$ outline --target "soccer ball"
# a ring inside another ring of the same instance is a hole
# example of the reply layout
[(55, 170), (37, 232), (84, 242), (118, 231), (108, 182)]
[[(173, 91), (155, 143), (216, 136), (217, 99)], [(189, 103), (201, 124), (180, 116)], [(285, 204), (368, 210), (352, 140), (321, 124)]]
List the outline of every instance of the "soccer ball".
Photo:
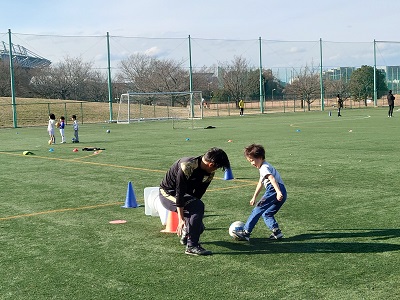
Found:
[(106, 130), (107, 133), (111, 133), (110, 132), (109, 128), (108, 130)]
[(229, 235), (235, 239), (237, 238), (235, 234), (233, 233), (234, 229), (235, 231), (239, 230), (243, 230), (244, 229), (244, 225), (246, 225), (241, 221), (236, 221), (232, 223), (229, 228)]

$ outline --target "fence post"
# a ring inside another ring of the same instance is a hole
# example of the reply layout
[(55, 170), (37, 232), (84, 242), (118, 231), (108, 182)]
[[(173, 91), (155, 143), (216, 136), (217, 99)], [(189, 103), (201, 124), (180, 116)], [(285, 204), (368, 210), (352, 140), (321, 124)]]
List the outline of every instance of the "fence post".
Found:
[(9, 55), (10, 61), (9, 59), (10, 73), (10, 78), (11, 92), (12, 104), (13, 118), (14, 128), (17, 128), (17, 112), (16, 107), (15, 92), (14, 75), (13, 58), (12, 49), (13, 47), (11, 35), (11, 31), (12, 30), (8, 29), (9, 39)]
[(228, 105), (228, 116), (230, 116), (230, 98), (228, 95), (228, 101), (227, 99)]
[(64, 110), (65, 122), (67, 126), (67, 118), (68, 120), (67, 115), (67, 103), (64, 103)]
[(81, 120), (82, 125), (84, 123), (83, 118), (83, 104), (84, 103), (80, 102), (81, 106), (80, 104), (81, 108), (81, 117), (82, 115)]

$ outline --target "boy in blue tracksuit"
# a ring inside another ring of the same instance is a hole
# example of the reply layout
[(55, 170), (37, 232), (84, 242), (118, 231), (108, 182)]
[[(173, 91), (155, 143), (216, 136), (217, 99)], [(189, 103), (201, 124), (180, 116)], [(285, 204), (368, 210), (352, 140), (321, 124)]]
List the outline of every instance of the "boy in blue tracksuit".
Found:
[(65, 143), (66, 142), (65, 139), (64, 130), (65, 132), (65, 117), (63, 116), (60, 117), (59, 125), (59, 129), (61, 137), (61, 143)]
[[(279, 210), (286, 200), (287, 194), (285, 186), (279, 173), (272, 165), (265, 161), (265, 149), (260, 145), (252, 144), (245, 148), (244, 153), (247, 160), (255, 167), (259, 169), (260, 177), (252, 199), (250, 201), (250, 205), (256, 205), (252, 211), (243, 229), (242, 230), (233, 231), (238, 240), (250, 240), (250, 235), (254, 228), (260, 217), (263, 217), (265, 223), (272, 232), (269, 238), (274, 240), (277, 239), (281, 239), (283, 235), (274, 216)], [(255, 201), (263, 186), (265, 187), (265, 192), (259, 201)]]

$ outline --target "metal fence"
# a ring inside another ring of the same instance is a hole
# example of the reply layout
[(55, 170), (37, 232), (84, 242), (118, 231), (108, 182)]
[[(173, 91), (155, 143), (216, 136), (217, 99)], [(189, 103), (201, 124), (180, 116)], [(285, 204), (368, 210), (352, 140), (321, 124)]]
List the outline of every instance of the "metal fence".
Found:
[[(388, 86), (395, 94), (399, 94), (400, 70), (399, 64), (400, 42), (392, 41), (346, 42), (326, 41), (319, 39), (312, 41), (285, 41), (256, 38), (245, 40), (209, 39), (192, 37), (172, 38), (158, 38), (115, 36), (109, 33), (98, 36), (76, 36), (42, 35), (15, 33), (9, 32), (0, 32), (0, 41), (3, 41), (2, 59), (7, 58), (7, 45), (16, 44), (30, 50), (27, 56), (35, 55), (49, 61), (54, 65), (61, 62), (67, 58), (79, 58), (85, 62), (90, 62), (93, 69), (103, 72), (109, 79), (109, 86), (108, 109), (111, 109), (119, 95), (125, 92), (117, 83), (117, 78), (121, 71), (121, 62), (136, 53), (146, 54), (161, 59), (169, 59), (181, 62), (182, 66), (189, 72), (200, 72), (205, 69), (212, 70), (213, 74), (218, 77), (219, 70), (224, 64), (232, 62), (235, 57), (244, 57), (254, 69), (271, 69), (275, 77), (282, 81), (287, 83), (291, 81), (301, 69), (312, 66), (320, 69), (334, 79), (346, 79), (351, 75), (346, 71), (365, 65), (374, 66), (384, 69)], [(274, 110), (276, 106), (282, 111), (292, 110), (301, 111), (304, 107), (298, 107), (299, 100), (282, 99), (282, 95), (267, 90), (264, 94), (266, 110)], [(12, 119), (14, 113), (22, 113), (21, 105), (28, 105), (19, 102), (17, 93), (13, 95), (16, 101), (12, 106), (3, 103), (2, 110), (11, 111)], [(210, 104), (211, 109), (217, 115), (222, 115), (221, 110), (223, 99), (213, 99)], [(0, 124), (9, 124), (9, 113), (0, 112)], [(110, 112), (106, 115), (99, 115), (98, 120), (102, 119), (109, 120), (115, 117), (115, 111)], [(311, 109), (321, 109), (321, 101), (317, 100), (311, 105)], [(80, 103), (83, 110), (82, 115), (89, 115), (90, 109), (85, 113), (88, 104)], [(39, 119), (31, 116), (17, 116), (19, 120)], [(44, 103), (41, 115), (46, 115), (49, 108)], [(275, 105), (275, 100), (281, 97), (282, 105)], [(60, 104), (60, 113), (64, 113), (64, 104)], [(351, 102), (351, 107), (355, 107), (360, 104)], [(193, 86), (193, 90), (199, 90), (199, 87)], [(68, 110), (72, 104), (66, 104)], [(35, 123), (31, 121), (25, 124)], [(21, 121), (21, 125), (26, 123)]]
[[(72, 124), (71, 119), (71, 115), (77, 115), (78, 119), (81, 124), (94, 123), (102, 123), (109, 122), (109, 103), (99, 102), (69, 101), (53, 100), (50, 102), (42, 102), (42, 100), (35, 100), (23, 98), (24, 99), (17, 99), (17, 121), (18, 127), (39, 126), (43, 126), (47, 125), (49, 113), (54, 113), (57, 119), (62, 116), (66, 117), (66, 124)], [(132, 115), (136, 120), (140, 122), (148, 120), (180, 118), (190, 118), (189, 108), (176, 107), (165, 105), (150, 105), (142, 103), (138, 103), (132, 106)], [(321, 103), (319, 99), (310, 104), (310, 109), (300, 99), (275, 99), (273, 100), (268, 100), (263, 103), (265, 109), (264, 114), (317, 111), (321, 111)], [(227, 101), (221, 102), (212, 102), (200, 107), (200, 103), (196, 103), (195, 112), (195, 118), (211, 118), (216, 117), (239, 116), (239, 111), (235, 102)], [(13, 127), (13, 117), (12, 106), (10, 103), (11, 99), (6, 97), (0, 97), (0, 128), (9, 128)], [(260, 101), (245, 101), (245, 107), (244, 111), (245, 115), (254, 114), (260, 114)], [(365, 108), (364, 103), (347, 99), (344, 103), (345, 109), (354, 109)], [(325, 99), (325, 110), (334, 112), (336, 109), (336, 99)], [(378, 99), (378, 106), (386, 106), (386, 99)], [(115, 109), (113, 115), (113, 120), (117, 120), (117, 109)], [(375, 104), (371, 101), (366, 104), (372, 108)], [(113, 105), (118, 106), (117, 101)]]

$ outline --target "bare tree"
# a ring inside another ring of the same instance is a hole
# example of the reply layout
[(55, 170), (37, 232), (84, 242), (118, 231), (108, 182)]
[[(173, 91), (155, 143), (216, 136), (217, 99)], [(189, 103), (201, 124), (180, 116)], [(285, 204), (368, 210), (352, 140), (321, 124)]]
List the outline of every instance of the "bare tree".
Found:
[[(32, 92), (29, 86), (30, 81), (34, 72), (34, 69), (23, 67), (19, 63), (14, 63), (13, 73), (14, 75), (14, 91), (18, 97), (30, 97)], [(11, 81), (10, 72), (9, 61), (4, 60), (0, 60), (0, 96), (11, 96)]]
[(210, 67), (202, 66), (204, 67), (199, 68), (193, 72), (193, 77), (192, 75), (193, 83), (193, 89), (195, 90), (202, 91), (202, 94), (203, 98), (210, 102), (214, 95), (214, 93), (218, 88), (218, 79), (215, 74), (214, 70), (216, 66)]
[(0, 80), (0, 96), (7, 96), (7, 97), (11, 96), (10, 81), (10, 76), (9, 65), (6, 61), (2, 60), (0, 60), (0, 75), (1, 73)]
[(310, 67), (306, 66), (305, 68), (300, 70), (291, 83), (286, 86), (285, 93), (288, 95), (293, 95), (301, 100), (301, 107), (304, 107), (304, 102), (307, 103), (307, 109), (310, 110), (310, 106), (316, 99), (320, 97), (320, 89), (319, 74), (315, 68)]
[(250, 67), (249, 63), (246, 59), (241, 56), (235, 56), (231, 63), (224, 63), (220, 69), (222, 72), (222, 81), (223, 87), (227, 94), (234, 99), (237, 104), (240, 99), (245, 97), (249, 92), (249, 75)]
[(107, 96), (107, 88), (105, 75), (103, 75), (98, 71), (93, 69), (93, 62), (85, 62), (80, 58), (73, 58), (67, 57), (65, 60), (53, 66), (43, 69), (34, 76), (31, 81), (31, 85), (33, 86), (35, 93), (43, 97), (51, 98), (83, 100), (98, 101), (105, 100)]
[[(124, 82), (129, 90), (135, 92), (181, 92), (189, 90), (189, 74), (182, 66), (184, 62), (177, 62), (171, 59), (169, 60), (162, 60), (142, 54), (135, 54), (120, 62), (120, 72), (117, 76), (117, 80)], [(188, 101), (184, 98), (180, 97), (173, 98), (172, 106), (178, 103), (181, 105), (186, 106)], [(152, 97), (146, 100), (150, 105), (152, 101)]]
[(324, 81), (324, 88), (325, 86), (326, 95), (332, 97), (333, 99), (337, 95), (339, 94), (342, 100), (345, 101), (351, 97), (350, 87), (349, 83), (344, 80), (336, 80), (328, 79)]

